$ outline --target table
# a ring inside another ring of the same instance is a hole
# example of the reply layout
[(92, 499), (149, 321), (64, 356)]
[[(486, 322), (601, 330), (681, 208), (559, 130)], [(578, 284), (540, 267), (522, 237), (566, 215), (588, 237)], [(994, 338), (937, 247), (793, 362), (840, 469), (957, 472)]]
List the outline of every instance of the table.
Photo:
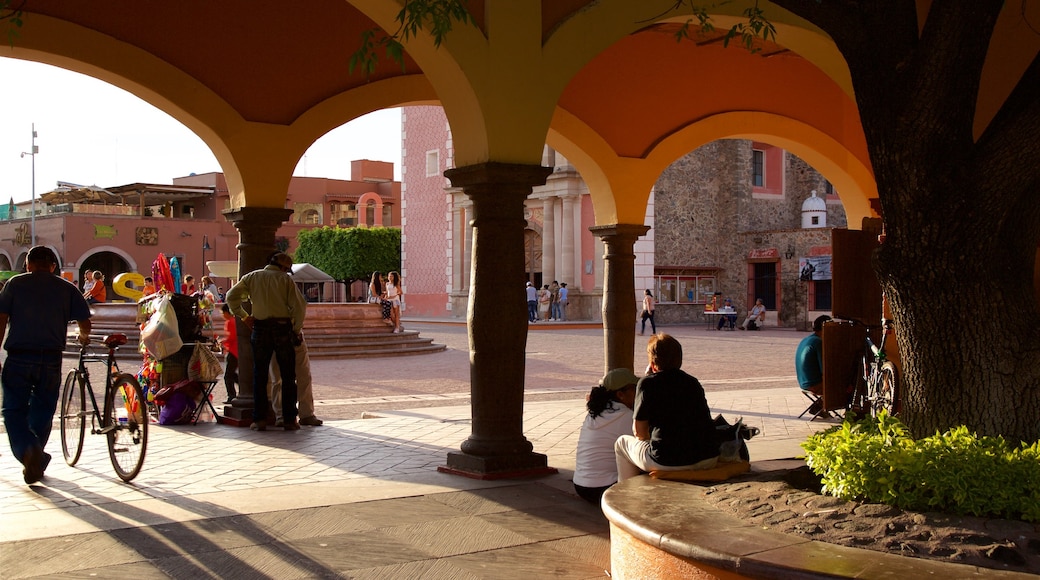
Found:
[[(716, 316), (732, 316), (735, 324), (737, 314), (735, 310), (730, 311), (704, 311), (704, 315), (708, 317), (709, 326), (706, 330), (716, 330), (718, 323), (713, 317)], [(727, 328), (727, 330), (734, 330), (734, 328)]]

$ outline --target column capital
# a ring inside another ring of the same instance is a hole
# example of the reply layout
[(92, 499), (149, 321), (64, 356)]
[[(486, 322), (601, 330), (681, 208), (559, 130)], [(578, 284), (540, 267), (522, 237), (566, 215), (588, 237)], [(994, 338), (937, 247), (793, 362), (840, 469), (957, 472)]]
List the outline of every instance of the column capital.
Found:
[(240, 222), (247, 221), (255, 227), (263, 227), (269, 225), (273, 225), (276, 229), (282, 225), (294, 213), (292, 209), (282, 208), (252, 207), (245, 207), (228, 209), (222, 212), (228, 221), (236, 225)]
[(445, 177), (449, 179), (454, 187), (460, 187), (472, 196), (471, 189), (501, 191), (502, 187), (521, 187), (526, 188), (525, 197), (530, 194), (530, 188), (535, 186), (544, 185), (548, 176), (552, 173), (552, 168), (536, 165), (514, 164), (495, 162), (485, 163), (454, 168), (444, 172)]
[(604, 241), (608, 241), (607, 238), (627, 238), (636, 239), (646, 234), (650, 229), (650, 227), (642, 224), (607, 224), (609, 225), (592, 226), (588, 228), (592, 234), (604, 239)]

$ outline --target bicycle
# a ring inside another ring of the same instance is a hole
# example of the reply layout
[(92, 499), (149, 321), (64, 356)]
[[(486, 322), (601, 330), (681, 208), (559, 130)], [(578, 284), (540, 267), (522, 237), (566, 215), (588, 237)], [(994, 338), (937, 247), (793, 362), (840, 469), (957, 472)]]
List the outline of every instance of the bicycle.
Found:
[(894, 324), (892, 320), (882, 318), (882, 330), (880, 344), (875, 345), (868, 335), (865, 339), (865, 352), (862, 358), (862, 381), (857, 384), (857, 388), (851, 405), (875, 417), (883, 410), (889, 415), (895, 415), (898, 411), (900, 391), (898, 381), (898, 372), (894, 364), (888, 360), (884, 349), (887, 336)]
[[(128, 482), (138, 475), (143, 465), (147, 446), (149, 420), (145, 407), (145, 396), (138, 382), (132, 375), (120, 372), (115, 357), (117, 349), (128, 341), (124, 334), (113, 334), (104, 337), (102, 341), (108, 354), (88, 353), (89, 345), (81, 345), (77, 368), (69, 371), (62, 390), (60, 420), (62, 449), (67, 464), (74, 467), (82, 454), (87, 416), (91, 421), (90, 434), (102, 434), (106, 436), (109, 456), (114, 469), (119, 478)], [(105, 393), (103, 408), (99, 411), (86, 362), (106, 363)], [(90, 394), (91, 411), (86, 410), (86, 393)]]

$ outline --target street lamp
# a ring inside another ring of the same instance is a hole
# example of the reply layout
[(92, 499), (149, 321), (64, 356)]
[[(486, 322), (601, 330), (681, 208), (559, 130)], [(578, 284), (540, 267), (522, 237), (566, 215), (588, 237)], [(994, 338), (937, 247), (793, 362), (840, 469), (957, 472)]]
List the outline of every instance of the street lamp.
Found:
[(34, 122), (32, 125), (32, 141), (31, 152), (21, 152), (21, 159), (28, 155), (32, 156), (32, 202), (31, 209), (32, 213), (31, 218), (31, 246), (35, 246), (36, 242), (35, 219), (36, 215), (35, 194), (35, 156), (39, 153), (39, 149), (35, 142), (37, 135)]
[(206, 252), (212, 249), (208, 242), (208, 235), (204, 235), (203, 239), (202, 250), (202, 260), (201, 264), (202, 268), (202, 275), (206, 275), (206, 271), (205, 260)]

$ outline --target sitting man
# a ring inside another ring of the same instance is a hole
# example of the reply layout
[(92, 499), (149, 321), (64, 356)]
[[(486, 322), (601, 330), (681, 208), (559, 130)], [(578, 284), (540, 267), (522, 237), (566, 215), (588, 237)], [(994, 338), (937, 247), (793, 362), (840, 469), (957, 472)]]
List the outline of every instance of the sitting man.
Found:
[(822, 397), (823, 392), (822, 385), (822, 369), (823, 365), (822, 356), (822, 330), (824, 323), (832, 319), (827, 315), (821, 315), (814, 320), (812, 334), (803, 338), (796, 349), (795, 358), (795, 365), (798, 382), (801, 389), (812, 393), (819, 397), (808, 410), (811, 415), (824, 417), (826, 411), (821, 412), (823, 402)]
[(650, 374), (639, 380), (635, 394), (633, 427), (634, 435), (623, 435), (614, 443), (619, 482), (652, 470), (673, 471), (710, 469), (716, 466), (719, 454), (719, 443), (704, 391), (698, 380), (681, 370), (682, 360), (682, 347), (674, 337), (662, 333), (651, 336), (647, 347)]
[(740, 327), (743, 330), (758, 330), (760, 325), (761, 326), (765, 319), (766, 308), (761, 298), (757, 298), (754, 306), (749, 312), (747, 317)]
[(719, 321), (718, 319), (717, 330), (722, 330), (727, 323), (729, 324), (729, 329), (734, 330), (737, 317), (730, 298), (726, 298), (720, 312), (727, 313), (718, 315)]

